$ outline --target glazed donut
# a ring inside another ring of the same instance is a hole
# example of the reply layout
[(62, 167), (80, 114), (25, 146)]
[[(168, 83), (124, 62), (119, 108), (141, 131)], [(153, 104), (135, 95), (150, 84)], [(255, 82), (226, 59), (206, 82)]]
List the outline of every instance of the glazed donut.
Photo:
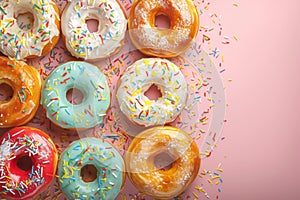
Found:
[[(132, 6), (128, 20), (129, 35), (133, 43), (142, 53), (153, 56), (164, 57), (174, 57), (185, 51), (189, 47), (190, 47), (198, 32), (198, 16), (196, 8), (192, 0), (135, 0)], [(164, 15), (168, 17), (170, 21), (170, 29), (161, 30), (155, 27), (155, 17), (159, 15)]]
[(4, 84), (8, 85), (12, 88), (13, 92), (12, 98), (8, 101), (0, 101), (0, 128), (19, 126), (24, 124), (30, 121), (34, 116), (38, 108), (40, 99), (41, 82), (39, 73), (36, 69), (32, 67), (21, 61), (11, 60), (5, 57), (0, 57), (0, 85)]
[[(73, 56), (87, 60), (92, 60), (103, 59), (117, 53), (121, 48), (124, 42), (125, 33), (127, 26), (127, 21), (123, 9), (116, 0), (105, 1), (101, 0), (72, 0), (66, 7), (62, 15), (62, 32), (67, 49)], [(86, 21), (90, 19), (95, 19), (99, 21), (98, 30), (94, 33), (89, 32)]]
[[(54, 123), (63, 128), (72, 129), (80, 129), (91, 128), (102, 122), (110, 105), (111, 94), (106, 77), (97, 67), (86, 62), (76, 62), (72, 61), (61, 65), (52, 71), (45, 81), (42, 91), (41, 102), (46, 111), (47, 117)], [(75, 105), (70, 103), (67, 99), (66, 94), (68, 90), (73, 88), (79, 89), (82, 92), (84, 97), (81, 104)]]
[(0, 142), (0, 196), (11, 199), (29, 200), (41, 193), (47, 188), (52, 181), (55, 175), (58, 157), (56, 148), (53, 142), (49, 136), (39, 129), (28, 127), (18, 127), (9, 131), (2, 136)]
[(131, 143), (126, 153), (125, 158), (126, 169), (127, 169), (130, 180), (139, 191), (156, 199), (168, 199), (180, 195), (184, 190), (188, 188), (198, 174), (200, 163), (199, 151), (197, 145), (189, 135), (183, 131), (174, 127), (164, 126), (166, 127), (155, 127), (144, 131), (135, 137)]
[(86, 138), (72, 142), (65, 150), (64, 150), (60, 157), (58, 168), (59, 183), (61, 189), (68, 199), (107, 199), (111, 200), (115, 199), (118, 194), (122, 189), (125, 181), (125, 165), (122, 157), (116, 149), (109, 143), (97, 138)]
[[(168, 60), (157, 58), (148, 58), (144, 59), (141, 59), (136, 62), (125, 70), (118, 83), (117, 95), (117, 99), (120, 106), (120, 109), (128, 119), (136, 123), (136, 124), (145, 126), (160, 125), (171, 122), (180, 114), (186, 103), (188, 94), (187, 89), (187, 84), (183, 75), (176, 65)], [(156, 100), (151, 100), (143, 94), (153, 85), (156, 85), (163, 96)]]
[[(0, 25), (0, 51), (4, 54), (12, 58), (15, 58), (19, 60), (23, 60), (29, 58), (33, 58), (45, 55), (53, 48), (59, 39), (60, 29), (60, 21), (58, 8), (54, 2), (50, 0), (39, 1), (25, 0), (20, 1), (12, 0), (0, 1), (0, 6), (1, 10), (0, 15), (1, 20)], [(34, 21), (33, 26), (29, 31), (21, 29), (17, 23), (16, 15), (17, 16), (26, 13), (31, 13), (34, 17)]]

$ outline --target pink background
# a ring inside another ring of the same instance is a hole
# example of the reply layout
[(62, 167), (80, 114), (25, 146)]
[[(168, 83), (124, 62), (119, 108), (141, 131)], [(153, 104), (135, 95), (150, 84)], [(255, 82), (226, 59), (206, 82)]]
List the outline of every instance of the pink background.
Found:
[[(225, 32), (237, 34), (239, 41), (227, 47), (221, 47), (226, 59), (227, 68), (224, 81), (227, 87), (226, 94), (229, 105), (226, 117), (228, 121), (222, 133), (227, 138), (219, 144), (212, 156), (213, 160), (221, 160), (224, 169), (221, 199), (230, 200), (265, 200), (269, 199), (278, 200), (295, 200), (300, 198), (299, 170), (300, 166), (299, 153), (300, 129), (298, 125), (299, 121), (300, 108), (299, 104), (300, 98), (299, 90), (300, 80), (298, 76), (300, 72), (299, 63), (300, 43), (299, 12), (300, 4), (298, 0), (279, 1), (265, 0), (241, 0), (230, 3), (226, 1), (218, 1), (215, 5), (217, 12), (223, 16), (222, 22)], [(228, 78), (232, 79), (232, 83), (226, 82)], [(238, 8), (232, 5), (238, 3)]]
[[(214, 172), (220, 163), (225, 172), (220, 173), (223, 180), (223, 184), (217, 185), (207, 183), (208, 175), (198, 181), (197, 185), (203, 185), (211, 199), (238, 200), (300, 200), (299, 170), (300, 166), (299, 155), (296, 146), (300, 139), (300, 129), (296, 122), (300, 109), (299, 103), (300, 97), (299, 90), (300, 80), (297, 76), (300, 71), (298, 67), (300, 48), (300, 28), (298, 27), (300, 16), (299, 10), (300, 4), (299, 0), (280, 1), (262, 0), (235, 0), (212, 1), (202, 0), (206, 3), (211, 1), (210, 8), (207, 12), (216, 13), (222, 17), (222, 34), (230, 37), (230, 45), (221, 45), (218, 37), (214, 36), (210, 46), (219, 48), (225, 59), (223, 64), (226, 70), (222, 75), (228, 104), (226, 118), (227, 122), (222, 133), (224, 139), (220, 141), (210, 157), (202, 161), (201, 170), (208, 169)], [(208, 25), (208, 19), (201, 19), (200, 25)], [(209, 53), (208, 45), (202, 48)], [(233, 40), (233, 35), (238, 36), (238, 41)], [(196, 193), (202, 199), (206, 198), (200, 193)], [(196, 189), (190, 188), (189, 193)], [(238, 3), (238, 7), (234, 6), (234, 3)], [(132, 187), (129, 182), (128, 188)], [(230, 78), (234, 81), (229, 82)]]

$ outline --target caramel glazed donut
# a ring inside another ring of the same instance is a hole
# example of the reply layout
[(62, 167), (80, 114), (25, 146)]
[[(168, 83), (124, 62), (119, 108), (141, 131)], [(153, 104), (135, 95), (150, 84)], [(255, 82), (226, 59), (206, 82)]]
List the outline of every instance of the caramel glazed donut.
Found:
[(156, 199), (168, 199), (180, 195), (193, 181), (197, 175), (200, 167), (200, 160), (198, 147), (194, 140), (186, 133), (178, 128), (167, 126), (161, 126), (148, 129), (144, 131), (135, 137), (128, 148), (125, 157), (126, 168), (130, 179), (133, 184), (139, 191)]
[[(0, 1), (0, 51), (9, 57), (19, 60), (24, 60), (28, 58), (36, 58), (47, 54), (55, 46), (59, 39), (60, 31), (60, 21), (58, 8), (54, 2), (50, 0), (39, 1), (27, 0), (7, 0), (3, 1)], [(16, 17), (25, 13), (31, 13), (34, 18), (33, 27), (29, 30), (24, 30), (19, 27)]]
[[(162, 57), (174, 57), (180, 54), (190, 47), (198, 32), (199, 20), (196, 8), (192, 0), (135, 0), (132, 6), (128, 20), (129, 35), (133, 43), (142, 53), (153, 56)], [(170, 21), (170, 29), (161, 30), (155, 27), (155, 17), (159, 15), (164, 15), (168, 17)]]
[(39, 72), (35, 68), (28, 65), (22, 61), (11, 60), (5, 57), (0, 56), (0, 85), (5, 84), (11, 87), (13, 91), (12, 99), (8, 100), (0, 101), (0, 128), (4, 128), (18, 126), (22, 125), (30, 121), (34, 116), (38, 108), (40, 99), (41, 83)]

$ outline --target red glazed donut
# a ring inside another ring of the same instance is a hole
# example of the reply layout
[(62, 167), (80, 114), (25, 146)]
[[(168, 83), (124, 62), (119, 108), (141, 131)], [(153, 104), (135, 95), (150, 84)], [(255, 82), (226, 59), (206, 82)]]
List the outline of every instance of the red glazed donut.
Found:
[(9, 199), (16, 199), (28, 200), (33, 198), (47, 188), (52, 181), (55, 175), (58, 157), (56, 148), (50, 137), (45, 133), (39, 129), (28, 127), (19, 127), (10, 130), (1, 137), (0, 142), (0, 196)]

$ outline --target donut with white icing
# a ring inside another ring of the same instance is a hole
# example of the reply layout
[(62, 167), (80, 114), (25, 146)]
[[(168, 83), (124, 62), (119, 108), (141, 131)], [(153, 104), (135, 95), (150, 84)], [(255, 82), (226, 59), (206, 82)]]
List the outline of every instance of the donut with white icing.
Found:
[[(191, 46), (198, 32), (199, 22), (197, 10), (192, 0), (135, 0), (132, 6), (128, 20), (129, 35), (134, 45), (143, 53), (151, 56), (164, 57), (173, 57), (178, 55)], [(155, 26), (155, 18), (160, 15), (164, 15), (170, 19), (170, 27), (167, 29), (160, 29)]]
[[(59, 39), (60, 31), (60, 18), (58, 9), (55, 3), (50, 0), (39, 1), (25, 0), (20, 1), (14, 0), (8, 0), (4, 1), (0, 1), (0, 51), (9, 57), (18, 59), (19, 60), (24, 60), (28, 58), (34, 58), (42, 56), (48, 53), (55, 46)], [(16, 16), (25, 13), (31, 13), (34, 18), (33, 27), (28, 30), (21, 29), (17, 22)]]
[[(126, 70), (122, 75), (118, 83), (117, 95), (117, 99), (120, 106), (120, 109), (128, 119), (139, 125), (145, 126), (162, 125), (173, 121), (181, 112), (185, 106), (188, 97), (187, 84), (185, 79), (179, 68), (173, 63), (166, 59), (154, 58), (145, 58), (137, 61), (129, 67)], [(162, 96), (156, 100), (150, 100), (144, 93), (154, 84), (161, 92)]]
[[(73, 56), (86, 60), (97, 60), (106, 58), (118, 52), (121, 48), (124, 42), (125, 33), (127, 26), (127, 21), (123, 10), (117, 1), (113, 0), (108, 1), (98, 0), (72, 0), (66, 7), (62, 15), (62, 32), (65, 43), (68, 50)], [(99, 21), (98, 30), (91, 33), (85, 21), (90, 19), (94, 19)]]

